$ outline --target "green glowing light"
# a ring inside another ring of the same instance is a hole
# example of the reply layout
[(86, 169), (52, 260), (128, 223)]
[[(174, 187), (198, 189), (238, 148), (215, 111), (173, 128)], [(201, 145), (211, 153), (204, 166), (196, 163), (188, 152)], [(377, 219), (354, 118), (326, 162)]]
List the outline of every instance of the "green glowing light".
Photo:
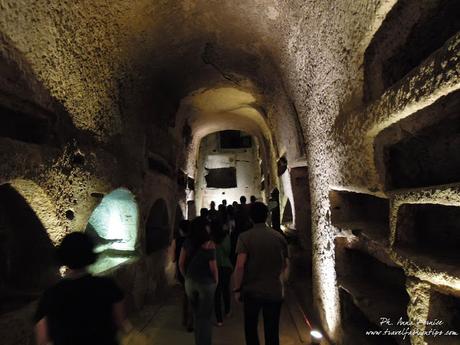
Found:
[(120, 264), (132, 257), (136, 245), (138, 224), (138, 208), (132, 193), (126, 189), (120, 188), (105, 196), (93, 212), (89, 219), (86, 231), (93, 239), (96, 245), (96, 252), (101, 254), (97, 262), (92, 266), (91, 271), (96, 272), (100, 272)]

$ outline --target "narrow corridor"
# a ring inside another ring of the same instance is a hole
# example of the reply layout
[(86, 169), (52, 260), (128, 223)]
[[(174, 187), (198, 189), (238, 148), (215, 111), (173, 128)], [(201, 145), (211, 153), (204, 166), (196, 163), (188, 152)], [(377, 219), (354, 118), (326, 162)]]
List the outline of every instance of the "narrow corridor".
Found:
[[(237, 222), (235, 212), (242, 199), (262, 201), (269, 209), (269, 226), (289, 237), (297, 252), (289, 253), (291, 264), (298, 258), (288, 283), (297, 301), (283, 304), (280, 345), (309, 344), (309, 331), (299, 306), (332, 345), (460, 345), (460, 0), (161, 0), (0, 0), (0, 345), (34, 345), (34, 313), (41, 295), (62, 279), (67, 268), (55, 259), (55, 251), (69, 233), (86, 233), (94, 242), (99, 259), (88, 268), (92, 275), (111, 277), (123, 292), (126, 307), (138, 327), (154, 339), (153, 345), (193, 344), (193, 336), (180, 325), (180, 306), (170, 253), (180, 234), (180, 222), (192, 220), (212, 204), (227, 206), (226, 229), (248, 229), (247, 213)], [(244, 345), (242, 311), (237, 309), (222, 328), (214, 328), (215, 345)], [(368, 330), (388, 331), (381, 318), (411, 324), (409, 336), (402, 338), (396, 329), (385, 337), (368, 337)], [(233, 256), (238, 236), (231, 237)], [(445, 332), (443, 337), (433, 337), (431, 331)], [(165, 291), (174, 293), (162, 301)]]
[[(173, 292), (161, 303), (147, 307), (143, 310), (131, 318), (136, 328), (151, 339), (155, 345), (193, 345), (193, 332), (187, 332), (185, 328), (181, 325), (181, 298), (179, 289), (175, 288)], [(233, 309), (232, 314), (229, 318), (225, 319), (223, 327), (214, 327), (213, 332), (213, 345), (235, 345), (244, 344), (244, 329), (242, 305), (238, 305), (233, 301)], [(301, 336), (293, 318), (288, 303), (285, 303), (282, 308), (280, 326), (280, 343), (283, 345), (292, 345), (309, 344), (301, 341)], [(260, 339), (263, 340), (263, 324), (261, 319), (259, 325), (259, 329)]]

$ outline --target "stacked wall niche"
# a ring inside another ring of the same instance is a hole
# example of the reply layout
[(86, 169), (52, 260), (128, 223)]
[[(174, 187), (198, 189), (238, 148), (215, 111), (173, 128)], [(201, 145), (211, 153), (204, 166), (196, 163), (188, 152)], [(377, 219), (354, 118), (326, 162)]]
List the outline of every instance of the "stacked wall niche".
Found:
[(364, 99), (368, 102), (376, 99), (382, 95), (386, 90), (400, 81), (432, 54), (442, 47), (446, 42), (460, 30), (460, 23), (457, 19), (460, 14), (460, 2), (456, 0), (399, 0), (388, 14), (366, 50), (364, 58), (364, 76), (365, 80)]
[[(429, 325), (425, 328), (459, 333), (460, 258), (460, 164), (460, 91), (454, 91), (440, 98), (432, 104), (414, 112), (409, 116), (383, 130), (376, 138), (374, 145), (375, 149), (375, 161), (385, 189), (392, 200), (392, 241), (390, 249), (391, 255), (411, 279), (420, 280), (422, 284), (429, 284), (430, 288), (419, 296), (418, 301), (413, 301), (412, 310), (416, 310), (418, 304), (426, 303), (428, 314), (423, 316), (410, 314), (412, 321), (417, 322), (418, 318), (426, 318), (426, 322), (432, 322), (437, 319), (442, 321), (443, 325)], [(430, 345), (450, 345), (459, 343), (459, 337), (440, 336), (434, 337), (426, 335), (424, 341)]]
[[(341, 313), (345, 345), (357, 344), (364, 345), (370, 344), (385, 345), (403, 345), (411, 343), (409, 337), (396, 336), (393, 332), (400, 330), (400, 326), (392, 326), (381, 324), (381, 317), (389, 318), (394, 324), (399, 320), (408, 320), (407, 309), (409, 302), (409, 296), (406, 290), (406, 277), (404, 271), (391, 258), (389, 254), (389, 239), (390, 235), (389, 220), (389, 200), (367, 194), (345, 191), (332, 190), (329, 194), (331, 209), (331, 223), (341, 231), (335, 241), (336, 255), (336, 267), (339, 286), (341, 306)], [(387, 331), (387, 335), (375, 336), (365, 335), (367, 331)]]
[(460, 156), (457, 151), (460, 146), (460, 90), (441, 98), (429, 107), (422, 109), (405, 119), (400, 121), (381, 132), (376, 139), (377, 164), (381, 164), (380, 168), (384, 172), (382, 176), (384, 180), (386, 188), (391, 190), (409, 188), (418, 188), (439, 185), (456, 183), (460, 182)]
[(341, 304), (340, 307), (344, 333), (343, 345), (397, 345), (394, 339), (390, 337), (368, 336), (365, 335), (366, 330), (379, 330), (378, 326), (370, 321), (362, 311), (357, 307), (351, 294), (342, 287), (339, 291)]
[(426, 266), (436, 266), (441, 265), (445, 268), (450, 267), (455, 271), (460, 261), (460, 252), (458, 248), (460, 247), (460, 207), (435, 204), (403, 204), (398, 210), (396, 230), (395, 249), (404, 253), (403, 255), (408, 256), (419, 265)]
[(345, 229), (352, 230), (353, 234), (359, 236), (363, 235), (368, 238), (374, 240), (384, 243), (388, 242), (389, 232), (389, 200), (366, 194), (344, 191), (336, 191), (334, 190), (329, 192), (329, 196), (331, 207), (331, 218), (332, 224), (340, 229)]
[[(422, 330), (419, 321), (439, 319), (446, 323), (444, 328), (459, 332), (458, 318), (460, 289), (459, 246), (460, 194), (460, 91), (444, 88), (439, 81), (450, 77), (456, 68), (449, 65), (460, 33), (460, 21), (451, 19), (460, 15), (460, 2), (455, 0), (403, 0), (396, 2), (375, 34), (365, 53), (364, 62), (364, 99), (366, 103), (391, 105), (394, 112), (385, 115), (388, 120), (401, 119), (379, 132), (373, 143), (375, 165), (380, 177), (382, 189), (390, 199), (390, 241), (377, 248), (377, 252), (386, 252), (386, 265), (401, 267), (400, 271), (408, 280), (407, 289), (411, 295), (407, 316), (416, 324), (415, 329)], [(416, 335), (411, 337), (412, 344), (444, 345), (459, 344), (459, 337), (425, 337)], [(345, 243), (345, 247), (359, 248), (382, 260), (373, 250), (369, 250), (369, 243), (361, 244), (361, 239), (343, 233), (337, 241)], [(344, 283), (341, 303), (349, 308), (361, 304), (349, 290)], [(348, 267), (346, 255), (337, 257), (337, 265)], [(409, 99), (412, 88), (418, 93), (414, 100)], [(439, 69), (427, 70), (438, 65), (446, 70), (441, 73)], [(414, 85), (423, 80), (427, 85)], [(431, 105), (424, 100), (435, 100)], [(399, 284), (400, 291), (406, 289)], [(356, 340), (356, 344), (367, 344)]]
[[(381, 262), (371, 255), (363, 251), (349, 247), (346, 239), (338, 237), (336, 241), (336, 267), (341, 296), (342, 322), (344, 326), (345, 338), (352, 344), (404, 344), (410, 344), (409, 337), (404, 339), (400, 336), (395, 336), (393, 332), (400, 330), (401, 326), (395, 325), (398, 320), (407, 320), (407, 308), (409, 301), (409, 297), (406, 291), (405, 284), (406, 278), (403, 270), (395, 265)], [(373, 337), (365, 334), (369, 331), (380, 331), (388, 331), (386, 335)], [(393, 326), (382, 324), (382, 317), (389, 318), (394, 325)]]
[[(435, 330), (444, 332), (449, 332), (449, 335), (438, 336), (434, 336), (428, 333), (427, 334), (424, 339), (429, 345), (457, 345), (459, 342), (460, 332), (460, 297), (451, 295), (445, 294), (434, 289), (431, 290), (430, 297), (430, 306), (427, 319), (429, 323), (426, 327), (426, 331)], [(454, 332), (459, 335), (455, 336), (452, 332)]]

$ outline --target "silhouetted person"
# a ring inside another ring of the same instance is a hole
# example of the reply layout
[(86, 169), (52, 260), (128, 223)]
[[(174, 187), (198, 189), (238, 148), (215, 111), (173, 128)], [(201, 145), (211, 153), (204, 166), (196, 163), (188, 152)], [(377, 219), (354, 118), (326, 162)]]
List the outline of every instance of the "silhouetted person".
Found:
[(239, 228), (239, 232), (243, 232), (251, 228), (252, 226), (252, 221), (250, 215), (250, 207), (251, 206), (246, 203), (246, 199), (243, 195), (240, 199), (241, 203), (238, 207), (237, 210), (236, 215), (237, 221), (237, 227)]
[(122, 329), (126, 331), (130, 330), (131, 326), (126, 320), (123, 308), (123, 293), (111, 278), (93, 276), (87, 272), (86, 268), (96, 261), (93, 242), (85, 233), (75, 232), (66, 236), (57, 250), (57, 255), (61, 264), (67, 266), (68, 270), (64, 279), (46, 291), (39, 302), (35, 316), (36, 322), (36, 337), (38, 345), (47, 345), (51, 343), (55, 345), (86, 345), (90, 344), (107, 345), (117, 345), (117, 330)]
[(217, 212), (215, 202), (213, 201), (211, 201), (210, 205), (209, 214), (210, 220), (214, 220), (217, 216)]
[(242, 300), (244, 304), (245, 337), (247, 345), (259, 345), (257, 328), (259, 314), (261, 310), (263, 314), (265, 342), (266, 345), (279, 345), (279, 323), (281, 307), (284, 296), (284, 291), (282, 275), (287, 267), (288, 250), (287, 243), (283, 236), (265, 225), (269, 209), (262, 203), (256, 201), (251, 208), (251, 216), (255, 224), (252, 229), (240, 234), (237, 246), (237, 260), (234, 278), (234, 291), (236, 300)]
[(227, 316), (230, 314), (231, 301), (230, 286), (230, 280), (233, 268), (230, 258), (231, 247), (230, 238), (219, 219), (211, 223), (211, 237), (216, 245), (216, 256), (219, 275), (219, 282), (218, 282), (215, 294), (215, 313), (217, 322), (217, 326), (223, 326), (222, 299), (224, 303), (224, 311)]
[(179, 225), (179, 235), (175, 239), (173, 243), (174, 255), (173, 262), (176, 263), (176, 280), (180, 283), (182, 290), (183, 295), (182, 312), (182, 324), (186, 327), (188, 331), (193, 331), (193, 317), (190, 310), (189, 305), (190, 304), (186, 294), (185, 287), (185, 279), (180, 270), (179, 265), (179, 261), (180, 253), (185, 242), (189, 235), (190, 231), (190, 220), (182, 220)]
[(194, 317), (195, 345), (211, 345), (212, 339), (212, 323), (211, 321), (214, 303), (214, 297), (216, 286), (218, 282), (218, 270), (217, 266), (215, 244), (210, 240), (210, 236), (207, 229), (208, 225), (207, 221), (200, 217), (198, 217), (191, 222), (190, 234), (188, 239), (185, 241), (180, 254), (179, 263), (180, 271), (184, 275), (186, 292), (192, 306)]
[(209, 219), (209, 210), (206, 208), (201, 208), (200, 211), (200, 217), (207, 219)]
[(221, 225), (224, 232), (228, 233), (228, 215), (226, 205), (225, 207), (222, 203), (218, 208), (218, 214), (216, 219)]
[(235, 229), (231, 235), (231, 249), (232, 247), (231, 257), (232, 263), (235, 264), (236, 262), (236, 246), (238, 237), (242, 232), (246, 231), (252, 227), (252, 222), (250, 218), (250, 207), (246, 203), (246, 197), (241, 195), (240, 200), (241, 204), (236, 207), (235, 214)]
[(270, 202), (269, 201), (271, 216), (271, 224), (272, 228), (281, 233), (282, 233), (281, 226), (280, 212), (279, 197), (279, 192), (276, 188), (272, 191), (271, 195)]
[(246, 197), (241, 195), (240, 200), (241, 204), (238, 206), (236, 216), (236, 225), (238, 229), (239, 233), (243, 232), (251, 228), (252, 227), (252, 223), (250, 215), (250, 205), (246, 204)]
[(256, 202), (257, 200), (257, 198), (253, 195), (251, 195), (250, 200), (251, 205), (252, 204)]
[(228, 233), (231, 235), (235, 230), (236, 223), (235, 222), (235, 209), (232, 205), (228, 205), (230, 206), (227, 206), (227, 215), (228, 229)]
[(222, 205), (226, 207), (227, 207), (227, 200), (225, 199), (222, 200)]

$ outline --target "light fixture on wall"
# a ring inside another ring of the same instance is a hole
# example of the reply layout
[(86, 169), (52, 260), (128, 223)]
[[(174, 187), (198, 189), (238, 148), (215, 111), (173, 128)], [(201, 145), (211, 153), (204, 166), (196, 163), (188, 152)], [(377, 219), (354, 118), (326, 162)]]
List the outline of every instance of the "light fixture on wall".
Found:
[(314, 329), (310, 331), (311, 339), (311, 344), (314, 345), (320, 345), (323, 337), (322, 333), (319, 331)]

